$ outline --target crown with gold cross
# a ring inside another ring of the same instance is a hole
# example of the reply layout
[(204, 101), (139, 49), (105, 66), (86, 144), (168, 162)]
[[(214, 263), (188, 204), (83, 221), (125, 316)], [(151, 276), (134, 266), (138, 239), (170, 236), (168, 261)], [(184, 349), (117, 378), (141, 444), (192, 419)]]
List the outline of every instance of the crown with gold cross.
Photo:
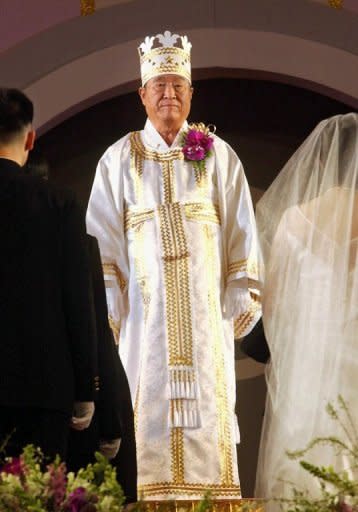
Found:
[(191, 63), (190, 54), (192, 46), (186, 35), (180, 36), (177, 34), (173, 34), (169, 31), (165, 31), (164, 34), (158, 34), (155, 36), (147, 36), (142, 44), (138, 48), (140, 59), (142, 86), (144, 86), (151, 78), (166, 74), (174, 74), (179, 75), (187, 79), (191, 84)]

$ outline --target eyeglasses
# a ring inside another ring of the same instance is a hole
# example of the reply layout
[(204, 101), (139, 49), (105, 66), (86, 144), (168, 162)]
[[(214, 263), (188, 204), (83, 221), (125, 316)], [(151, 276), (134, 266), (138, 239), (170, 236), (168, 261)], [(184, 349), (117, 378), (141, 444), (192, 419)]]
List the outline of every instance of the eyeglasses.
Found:
[(165, 90), (168, 86), (174, 89), (176, 94), (181, 95), (179, 94), (183, 94), (186, 92), (190, 89), (190, 85), (188, 82), (174, 81), (171, 82), (167, 81), (158, 80), (158, 81), (153, 82), (147, 85), (156, 92), (164, 92)]

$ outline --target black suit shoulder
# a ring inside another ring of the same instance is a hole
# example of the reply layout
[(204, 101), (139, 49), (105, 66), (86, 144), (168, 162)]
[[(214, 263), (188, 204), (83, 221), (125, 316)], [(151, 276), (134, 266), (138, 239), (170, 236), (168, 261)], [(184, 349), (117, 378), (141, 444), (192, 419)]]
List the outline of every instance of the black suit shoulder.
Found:
[(74, 400), (93, 400), (93, 362), (90, 347), (92, 336), (90, 297), (90, 278), (84, 214), (73, 192), (45, 182), (40, 178), (23, 175), (20, 168), (13, 163), (0, 159), (0, 236), (2, 247), (0, 254), (0, 317), (2, 328), (2, 341), (0, 348), (0, 405), (30, 405), (71, 411)]

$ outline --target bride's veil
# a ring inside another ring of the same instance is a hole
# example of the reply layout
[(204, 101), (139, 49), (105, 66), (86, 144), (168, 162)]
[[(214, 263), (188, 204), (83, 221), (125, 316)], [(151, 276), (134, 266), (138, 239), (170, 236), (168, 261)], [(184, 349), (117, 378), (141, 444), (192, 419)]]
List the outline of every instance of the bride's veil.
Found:
[[(257, 205), (257, 221), (263, 264), (263, 323), (271, 354), (271, 362), (267, 369), (268, 394), (261, 443), (256, 484), (256, 497), (290, 496), (289, 486), (280, 480), (290, 480), (298, 487), (302, 486), (314, 493), (318, 490), (296, 461), (290, 461), (284, 451), (304, 448), (312, 438), (336, 433), (325, 412), (325, 406), (329, 400), (335, 402), (339, 393), (349, 402), (351, 412), (356, 422), (358, 418), (358, 258), (358, 114), (352, 113), (333, 117), (320, 123), (291, 158)], [(312, 452), (311, 460), (320, 465), (345, 463), (335, 459), (330, 450), (320, 448)]]

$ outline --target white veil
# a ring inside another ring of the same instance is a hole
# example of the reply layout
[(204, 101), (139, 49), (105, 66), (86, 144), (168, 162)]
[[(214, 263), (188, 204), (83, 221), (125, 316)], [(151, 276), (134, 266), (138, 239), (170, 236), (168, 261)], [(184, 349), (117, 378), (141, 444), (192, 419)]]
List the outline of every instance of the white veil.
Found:
[[(288, 480), (314, 494), (318, 490), (312, 478), (294, 461), (289, 460), (284, 451), (304, 448), (314, 437), (336, 434), (325, 412), (327, 401), (335, 402), (339, 393), (348, 403), (356, 424), (358, 419), (358, 192), (358, 114), (351, 113), (334, 117), (320, 123), (291, 158), (257, 205), (257, 223), (264, 266), (263, 313), (264, 328), (271, 354), (271, 362), (267, 369), (268, 394), (259, 457), (256, 487), (256, 497), (292, 497), (290, 487), (279, 479)], [(308, 459), (317, 464), (336, 466), (345, 462), (336, 459), (330, 449), (316, 448)]]

